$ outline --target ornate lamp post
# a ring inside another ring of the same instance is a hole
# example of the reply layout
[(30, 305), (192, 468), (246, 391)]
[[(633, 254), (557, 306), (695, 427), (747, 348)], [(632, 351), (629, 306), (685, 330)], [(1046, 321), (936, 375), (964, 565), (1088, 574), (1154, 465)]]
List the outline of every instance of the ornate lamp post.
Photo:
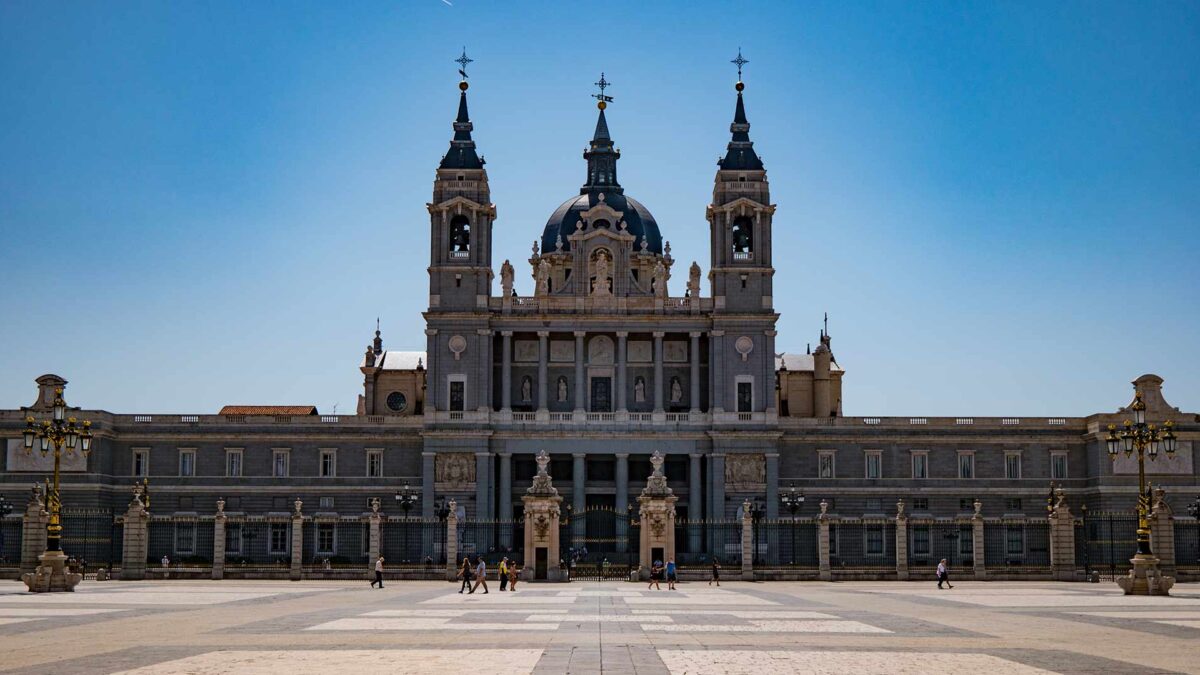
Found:
[(781, 501), (792, 517), (791, 538), (791, 564), (796, 565), (796, 518), (803, 505), (805, 500), (805, 496), (802, 490), (797, 490), (794, 481), (790, 483), (790, 487), (781, 494)]
[(1135, 389), (1135, 397), (1130, 407), (1135, 419), (1124, 421), (1122, 430), (1118, 431), (1116, 425), (1109, 424), (1106, 440), (1107, 449), (1111, 459), (1115, 461), (1123, 450), (1127, 457), (1136, 454), (1138, 464), (1137, 539), (1137, 552), (1131, 562), (1133, 567), (1129, 576), (1117, 580), (1126, 594), (1167, 595), (1174, 582), (1173, 578), (1163, 577), (1158, 569), (1158, 560), (1151, 551), (1150, 526), (1151, 495), (1145, 477), (1145, 462), (1147, 455), (1153, 462), (1161, 450), (1165, 451), (1168, 457), (1173, 457), (1176, 449), (1176, 437), (1173, 431), (1173, 422), (1167, 420), (1161, 428), (1146, 422), (1145, 415), (1146, 407), (1140, 391)]
[(24, 447), (27, 454), (31, 454), (36, 444), (44, 458), (52, 452), (54, 461), (52, 480), (47, 487), (48, 522), (47, 527), (47, 550), (39, 559), (42, 563), (34, 573), (24, 575), (23, 580), (32, 592), (72, 591), (79, 580), (80, 575), (68, 573), (65, 569), (66, 555), (61, 551), (62, 524), (60, 490), (60, 465), (64, 450), (69, 455), (73, 455), (77, 449), (85, 456), (90, 453), (93, 435), (90, 429), (91, 422), (85, 420), (80, 425), (74, 417), (67, 417), (68, 408), (62, 396), (63, 390), (57, 387), (52, 407), (52, 417), (38, 424), (32, 415), (26, 418), (27, 426), (23, 435)]
[(418, 503), (420, 498), (406, 481), (400, 490), (396, 493), (394, 498), (396, 502), (401, 508), (407, 518), (409, 511)]

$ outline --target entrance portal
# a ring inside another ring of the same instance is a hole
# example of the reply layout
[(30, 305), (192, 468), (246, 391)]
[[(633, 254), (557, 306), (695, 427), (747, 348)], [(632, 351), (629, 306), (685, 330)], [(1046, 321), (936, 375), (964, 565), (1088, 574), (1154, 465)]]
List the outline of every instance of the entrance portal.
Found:
[(612, 412), (611, 395), (612, 381), (610, 377), (591, 377), (591, 385), (590, 412)]

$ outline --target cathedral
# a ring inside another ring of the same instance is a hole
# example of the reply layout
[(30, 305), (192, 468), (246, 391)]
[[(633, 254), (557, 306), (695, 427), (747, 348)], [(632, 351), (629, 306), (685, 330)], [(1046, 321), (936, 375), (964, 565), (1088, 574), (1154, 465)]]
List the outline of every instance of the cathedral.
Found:
[[(952, 517), (971, 512), (977, 499), (989, 517), (1044, 517), (1048, 484), (1060, 485), (1074, 504), (1127, 509), (1137, 497), (1136, 462), (1111, 461), (1103, 448), (1107, 424), (1121, 422), (1134, 391), (1113, 391), (1113, 409), (1085, 417), (844, 417), (842, 370), (826, 327), (812, 351), (786, 352), (777, 344), (772, 233), (775, 212), (767, 172), (752, 140), (745, 88), (739, 77), (733, 96), (729, 139), (714, 176), (711, 202), (705, 207), (711, 244), (708, 266), (677, 264), (654, 216), (619, 180), (619, 153), (607, 117), (603, 77), (596, 119), (580, 168), (583, 183), (551, 212), (526, 261), (494, 261), (492, 242), (497, 210), (476, 141), (463, 77), (448, 150), (438, 163), (429, 204), (429, 283), (425, 352), (387, 350), (379, 329), (358, 362), (363, 384), (356, 415), (324, 415), (313, 406), (229, 405), (219, 411), (176, 415), (72, 411), (94, 423), (94, 451), (64, 459), (64, 504), (122, 511), (129, 500), (129, 484), (149, 479), (156, 514), (211, 516), (219, 498), (229, 514), (288, 514), (299, 501), (306, 514), (358, 518), (379, 498), (386, 513), (436, 518), (452, 500), (461, 520), (520, 522), (523, 494), (535, 475), (535, 454), (548, 451), (551, 474), (574, 512), (629, 512), (651, 472), (650, 454), (661, 452), (679, 521), (735, 519), (748, 502), (767, 519), (780, 518), (784, 493), (808, 497), (792, 515), (812, 516), (818, 508), (848, 517), (894, 516), (900, 499), (915, 516)], [(1196, 491), (1194, 441), (1200, 434), (1197, 416), (1168, 405), (1156, 375), (1142, 375), (1134, 383), (1153, 421), (1173, 420), (1179, 435), (1179, 453), (1154, 465), (1152, 480), (1181, 504)], [(13, 503), (50, 469), (45, 458), (20, 447), (26, 415), (45, 415), (65, 379), (45, 374), (33, 405), (0, 411), (0, 437), (7, 439), (0, 489)], [(529, 273), (535, 283), (532, 297), (513, 289), (516, 274)]]

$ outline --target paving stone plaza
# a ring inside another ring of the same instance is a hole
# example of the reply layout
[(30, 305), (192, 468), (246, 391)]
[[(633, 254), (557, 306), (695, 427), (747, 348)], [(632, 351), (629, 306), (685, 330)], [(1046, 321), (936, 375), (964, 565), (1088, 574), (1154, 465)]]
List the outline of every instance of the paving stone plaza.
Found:
[(584, 582), (518, 585), (518, 592), (462, 594), (446, 582), (396, 582), (379, 591), (362, 582), (205, 581), (87, 582), (70, 594), (27, 594), (18, 582), (0, 585), (0, 672), (205, 674), (214, 673), (514, 673), (871, 673), (990, 672), (995, 673), (1200, 672), (1200, 585), (1180, 584), (1170, 597), (1125, 596), (1113, 583), (963, 582), (940, 592), (932, 582), (764, 583), (726, 582), (719, 588), (701, 582), (681, 583), (677, 590), (649, 590), (638, 582)]

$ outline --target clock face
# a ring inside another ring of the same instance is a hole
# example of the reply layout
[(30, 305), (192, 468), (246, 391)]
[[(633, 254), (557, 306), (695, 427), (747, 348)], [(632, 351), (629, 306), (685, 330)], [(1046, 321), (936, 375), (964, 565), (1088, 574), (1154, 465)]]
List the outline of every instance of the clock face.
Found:
[(394, 412), (403, 412), (407, 406), (407, 401), (405, 395), (400, 392), (391, 392), (386, 399), (386, 404), (389, 409)]

